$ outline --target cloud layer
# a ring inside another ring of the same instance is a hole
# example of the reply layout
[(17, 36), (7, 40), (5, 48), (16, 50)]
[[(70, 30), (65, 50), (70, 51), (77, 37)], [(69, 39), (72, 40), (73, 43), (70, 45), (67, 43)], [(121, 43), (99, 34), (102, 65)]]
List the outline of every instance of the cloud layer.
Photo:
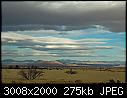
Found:
[(2, 59), (11, 59), (13, 58), (19, 60), (33, 59), (34, 60), (54, 60), (63, 59), (86, 60), (104, 60), (102, 61), (108, 60), (121, 61), (125, 60), (125, 34), (125, 13), (126, 1), (61, 1), (57, 2), (53, 1), (44, 1), (46, 2), (38, 1), (2, 1), (2, 30), (1, 34), (2, 48)]
[[(18, 48), (18, 50), (23, 49), (31, 49), (32, 51), (32, 52), (25, 54), (24, 53), (26, 52), (22, 52), (18, 53), (18, 51), (7, 51), (3, 50), (2, 54), (5, 56), (21, 56), (19, 57), (26, 56), (44, 56), (61, 57), (93, 57), (97, 55), (93, 54), (95, 51), (105, 49), (111, 49), (115, 47), (113, 46), (108, 46), (104, 45), (108, 42), (105, 42), (111, 40), (112, 39), (102, 38), (99, 39), (95, 38), (87, 38), (77, 39), (61, 38), (49, 36), (41, 37), (35, 37), (28, 35), (20, 34), (12, 32), (2, 32), (2, 44), (5, 45), (10, 46), (14, 46)], [(104, 46), (101, 46), (102, 45)]]
[(71, 49), (75, 49), (79, 48), (82, 49), (84, 49), (79, 47), (83, 47), (83, 45), (89, 45), (87, 46), (92, 45), (105, 44), (107, 40), (111, 40), (109, 39), (104, 38), (96, 39), (98, 38), (93, 38), (77, 39), (77, 40), (66, 38), (61, 38), (49, 36), (41, 37), (34, 37), (29, 35), (19, 34), (12, 32), (3, 32), (2, 35), (2, 43), (5, 44), (9, 45), (13, 44), (12, 45), (20, 46), (24, 45), (22, 46), (28, 46), (26, 47), (32, 46), (44, 48), (44, 47), (50, 49), (61, 48), (59, 49), (66, 48)]
[[(76, 1), (48, 2), (40, 2), (42, 1), (34, 2), (29, 2), (31, 1), (25, 2), (27, 1), (21, 2), (11, 2), (3, 1), (2, 4), (2, 25), (6, 26), (15, 25), (32, 25), (32, 27), (30, 26), (28, 27), (30, 28), (34, 27), (34, 25), (36, 29), (37, 26), (36, 25), (48, 25), (43, 28), (48, 28), (59, 29), (58, 26), (62, 26), (62, 28), (64, 29), (63, 25), (64, 26), (66, 26), (70, 29), (77, 29), (76, 25), (77, 26), (79, 26), (79, 28), (83, 27), (87, 27), (93, 25), (100, 25), (104, 26), (108, 28), (112, 31), (116, 31), (117, 32), (121, 31), (125, 31), (125, 8), (126, 4), (125, 1)], [(23, 26), (25, 27), (20, 29), (26, 29), (25, 26)]]

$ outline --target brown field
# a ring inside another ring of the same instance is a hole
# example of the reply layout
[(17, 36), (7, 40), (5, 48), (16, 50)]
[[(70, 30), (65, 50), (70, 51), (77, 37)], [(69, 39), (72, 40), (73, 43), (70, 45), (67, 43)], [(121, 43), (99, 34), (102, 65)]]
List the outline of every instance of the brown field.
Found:
[[(125, 68), (117, 68), (105, 69), (101, 69), (101, 72), (99, 68), (98, 69), (96, 68), (86, 68), (88, 69), (82, 68), (77, 68), (79, 69), (74, 69), (72, 70), (78, 72), (75, 74), (67, 74), (66, 71), (70, 70), (68, 69), (61, 69), (63, 70), (57, 69), (59, 70), (55, 69), (49, 69), (51, 70), (45, 69), (36, 69), (38, 70), (42, 70), (44, 73), (44, 75), (36, 78), (37, 79), (31, 80), (27, 80), (21, 77), (18, 73), (21, 69), (2, 69), (2, 83), (43, 83), (41, 84), (48, 83), (64, 84), (71, 83), (105, 83), (109, 82), (109, 80), (113, 79), (115, 81), (119, 80), (120, 82), (125, 83)], [(26, 68), (25, 70), (27, 70)]]

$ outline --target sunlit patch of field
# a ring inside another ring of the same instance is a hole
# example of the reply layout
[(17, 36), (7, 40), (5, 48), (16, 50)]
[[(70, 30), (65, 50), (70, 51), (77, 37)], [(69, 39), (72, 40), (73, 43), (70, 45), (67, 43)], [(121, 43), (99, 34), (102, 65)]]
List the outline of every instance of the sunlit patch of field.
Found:
[(36, 78), (37, 79), (31, 80), (27, 80), (23, 78), (18, 74), (21, 69), (2, 69), (2, 83), (43, 83), (41, 84), (46, 83), (54, 83), (59, 84), (59, 83), (63, 84), (72, 83), (106, 83), (110, 80), (112, 79), (116, 81), (118, 80), (122, 82), (123, 83), (125, 83), (125, 68), (114, 68), (108, 69), (90, 68), (84, 69), (86, 68), (77, 68), (79, 69), (74, 69), (72, 70), (78, 72), (75, 74), (67, 74), (66, 71), (70, 70), (68, 69), (61, 69), (63, 70), (57, 69), (59, 70), (55, 69), (49, 69), (51, 70), (45, 69), (38, 69), (36, 70), (40, 70), (44, 72), (44, 75), (41, 76)]

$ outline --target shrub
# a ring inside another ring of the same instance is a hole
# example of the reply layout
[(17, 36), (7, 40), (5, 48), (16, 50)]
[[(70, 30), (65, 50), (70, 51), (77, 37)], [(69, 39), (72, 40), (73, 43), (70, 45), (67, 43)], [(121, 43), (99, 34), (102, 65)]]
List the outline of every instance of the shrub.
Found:
[(11, 69), (15, 68), (11, 65), (7, 67), (9, 68), (7, 69)]
[(110, 82), (108, 83), (114, 83), (116, 82), (112, 79), (108, 81)]
[(121, 83), (121, 81), (119, 80), (117, 80), (117, 83)]
[(108, 81), (110, 82), (108, 83), (122, 83), (120, 82), (122, 81), (118, 80), (115, 82), (116, 81), (112, 79)]
[(14, 67), (17, 69), (21, 68), (17, 65)]
[(76, 74), (77, 72), (76, 71), (72, 71), (72, 69), (68, 70), (70, 71), (66, 71), (67, 74)]
[(75, 80), (75, 83), (78, 84), (82, 83), (82, 81), (80, 80)]
[(28, 80), (32, 80), (43, 75), (43, 72), (41, 71), (39, 71), (36, 69), (29, 68), (31, 69), (22, 69), (18, 74), (22, 76), (24, 78)]
[(13, 83), (17, 83), (15, 81), (11, 81)]

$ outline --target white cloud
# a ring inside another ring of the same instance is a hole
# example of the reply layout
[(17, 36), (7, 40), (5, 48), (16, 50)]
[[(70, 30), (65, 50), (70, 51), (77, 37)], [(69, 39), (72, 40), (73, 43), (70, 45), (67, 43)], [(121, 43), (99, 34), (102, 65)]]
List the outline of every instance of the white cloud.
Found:
[(2, 56), (6, 56), (17, 57), (22, 57), (26, 56), (24, 57), (31, 56), (57, 56), (59, 55), (54, 53), (50, 54), (49, 52), (45, 51), (40, 51), (36, 50), (28, 51), (27, 53), (21, 50), (19, 51), (15, 51), (3, 50), (2, 52)]
[(52, 49), (56, 49), (54, 48), (58, 49), (62, 49), (66, 48), (73, 49), (78, 48), (76, 49), (80, 48), (80, 46), (72, 45), (46, 45), (45, 48)]
[(28, 39), (26, 40), (32, 39), (32, 37), (28, 35), (19, 34), (12, 32), (5, 32), (7, 33), (3, 32), (1, 35), (3, 40), (8, 39), (15, 41), (18, 40), (25, 40)]
[(69, 44), (75, 44), (75, 41), (71, 40), (73, 39), (63, 38), (51, 37), (52, 36), (47, 36), (45, 37), (35, 37), (33, 41), (35, 42), (39, 42), (42, 43), (40, 42), (47, 43), (55, 43), (53, 44), (57, 43), (61, 43), (62, 45), (62, 43), (67, 44), (71, 43)]
[(85, 44), (105, 44), (107, 40), (111, 40), (109, 39), (103, 38), (97, 39), (99, 38), (88, 38), (80, 39), (76, 40), (67, 38), (62, 38), (49, 36), (41, 37), (35, 37), (28, 35), (20, 34), (22, 33), (18, 34), (13, 32), (2, 32), (2, 39), (3, 43), (5, 40), (5, 42), (7, 41), (9, 43), (15, 43), (19, 41), (20, 42), (24, 41), (34, 43), (41, 44), (39, 43), (46, 44), (72, 44), (76, 45)]
[(43, 51), (34, 50), (31, 52), (32, 53), (28, 55), (35, 56), (57, 56), (59, 54), (50, 54), (49, 52)]
[[(94, 57), (94, 54), (97, 50), (102, 49), (111, 49), (115, 47), (113, 46), (108, 46), (104, 45), (102, 46), (98, 46), (101, 44), (105, 44), (106, 42), (107, 41), (112, 39), (102, 38), (91, 38), (75, 39), (64, 38), (48, 36), (40, 37), (34, 37), (29, 35), (25, 35), (21, 33), (7, 32), (2, 32), (2, 41), (7, 43), (8, 45), (13, 44), (14, 46), (18, 46), (18, 48), (23, 49), (25, 48), (32, 49), (32, 51), (28, 51), (26, 55), (26, 52), (20, 51), (11, 53), (4, 53), (6, 57), (7, 56), (13, 56), (17, 57), (30, 56), (45, 56), (62, 57), (81, 57), (85, 56), (88, 57)], [(54, 50), (59, 51), (55, 53), (54, 51), (51, 50)], [(64, 52), (59, 52), (62, 51)], [(4, 43), (3, 44), (4, 46)]]

